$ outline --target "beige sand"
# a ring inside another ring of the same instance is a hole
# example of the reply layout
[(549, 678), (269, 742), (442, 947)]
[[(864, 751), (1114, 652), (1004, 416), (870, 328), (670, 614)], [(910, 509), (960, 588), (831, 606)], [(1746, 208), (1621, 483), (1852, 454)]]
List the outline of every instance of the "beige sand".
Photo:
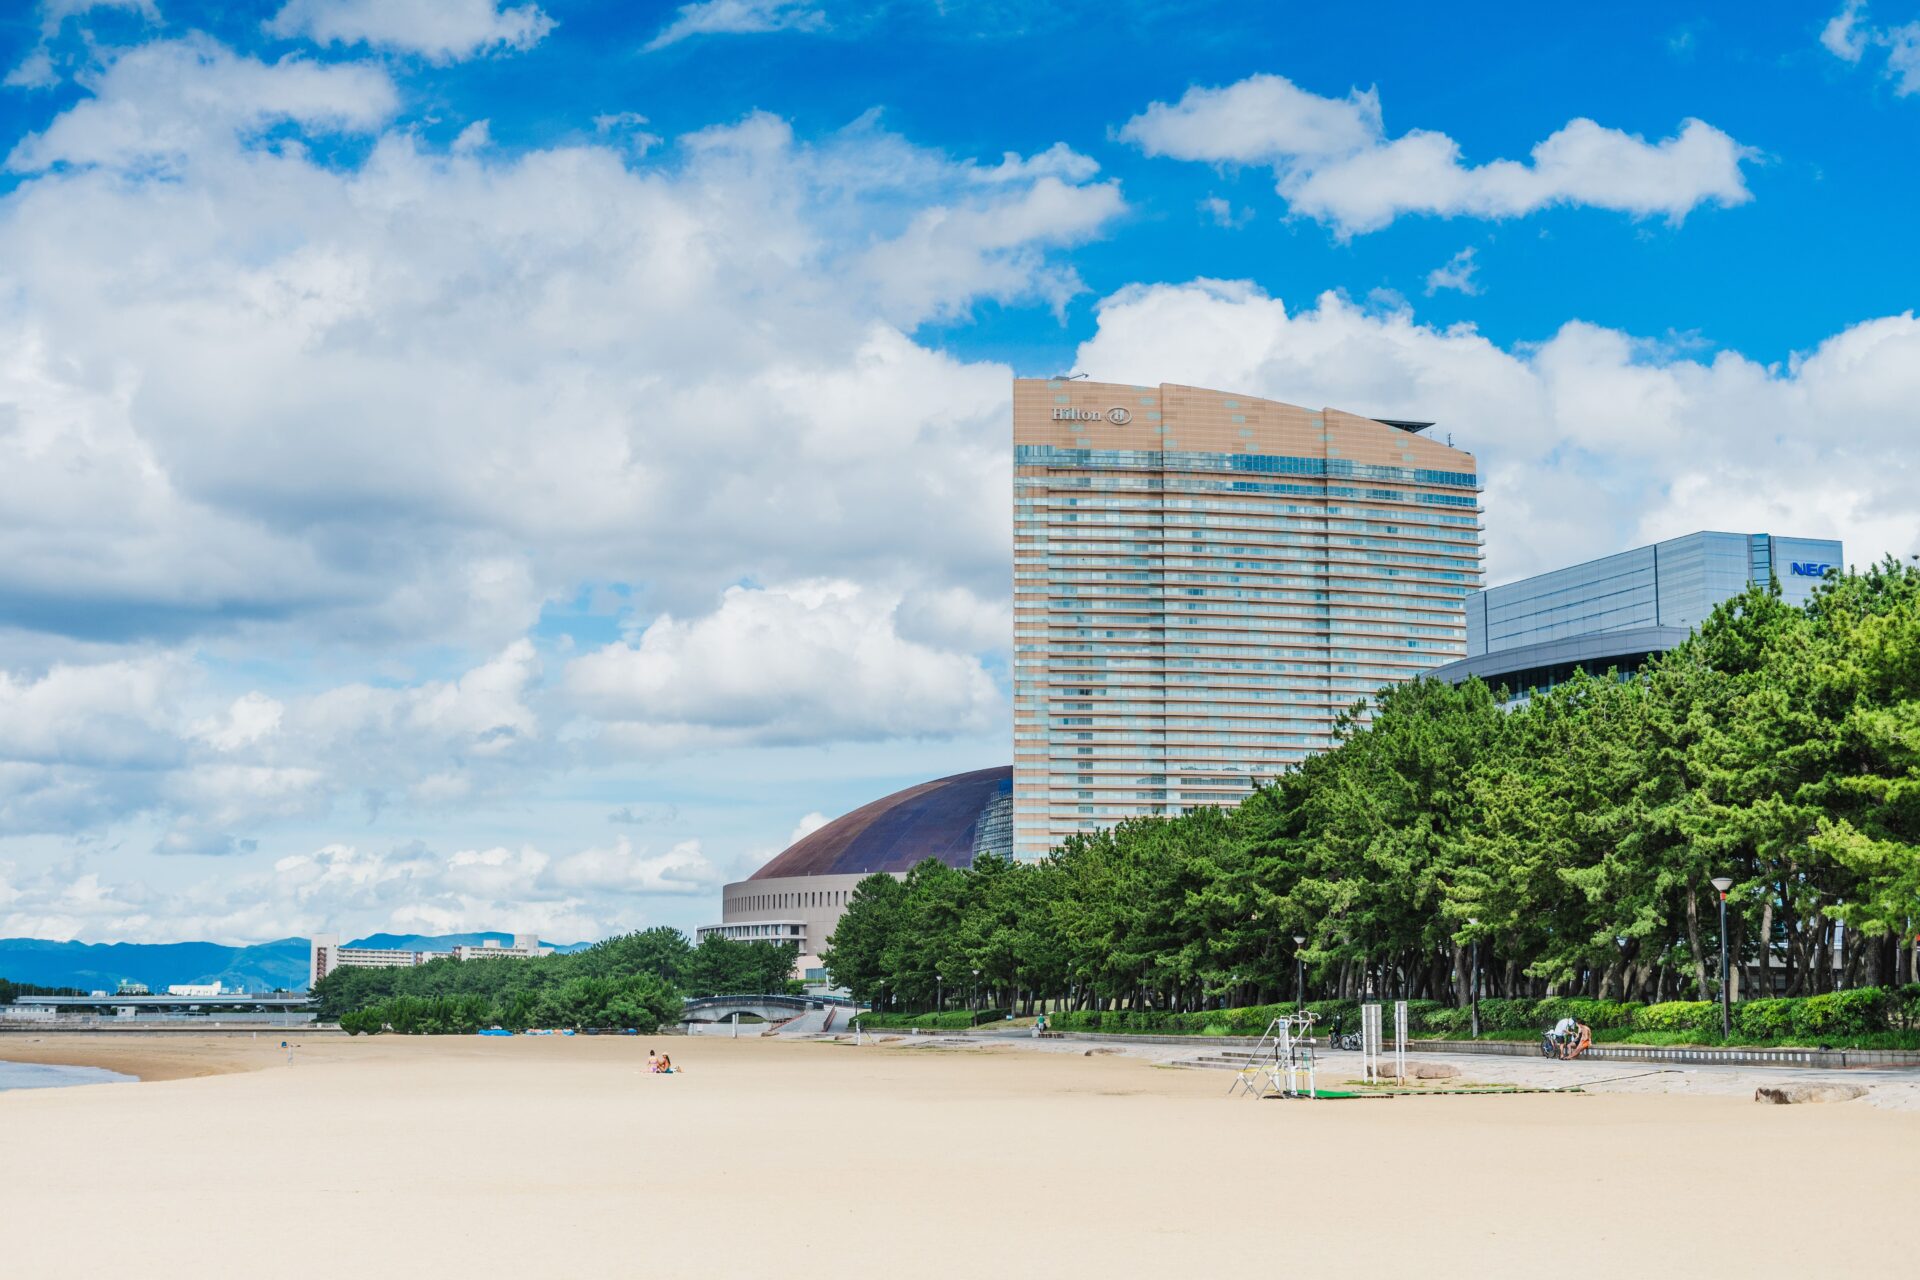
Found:
[(640, 1072), (646, 1039), (308, 1039), (287, 1068), (272, 1037), (135, 1043), (120, 1037), (47, 1037), (38, 1045), (0, 1037), (0, 1057), (229, 1073), (166, 1082), (0, 1093), (0, 1180), (7, 1210), (0, 1273), (10, 1277), (654, 1277), (1295, 1275), (1303, 1268), (1418, 1266), (1421, 1277), (1609, 1273), (1634, 1277), (1914, 1272), (1917, 1246), (1905, 1220), (1919, 1190), (1920, 1116), (1849, 1104), (1784, 1108), (1714, 1097), (1528, 1096), (1319, 1103), (1227, 1101), (1224, 1074), (1162, 1069), (1132, 1058), (661, 1037), (686, 1074), (653, 1078)]

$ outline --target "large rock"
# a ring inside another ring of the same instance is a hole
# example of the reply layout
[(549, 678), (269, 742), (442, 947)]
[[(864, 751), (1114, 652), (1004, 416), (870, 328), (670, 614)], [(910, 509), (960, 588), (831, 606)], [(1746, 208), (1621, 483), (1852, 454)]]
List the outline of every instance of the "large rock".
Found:
[(1442, 1080), (1458, 1078), (1461, 1074), (1459, 1067), (1448, 1064), (1428, 1062), (1412, 1062), (1407, 1065), (1407, 1077), (1415, 1079)]
[(1754, 1101), (1783, 1105), (1798, 1104), (1844, 1102), (1865, 1096), (1867, 1089), (1861, 1085), (1830, 1083), (1813, 1083), (1784, 1086), (1763, 1086), (1756, 1089)]

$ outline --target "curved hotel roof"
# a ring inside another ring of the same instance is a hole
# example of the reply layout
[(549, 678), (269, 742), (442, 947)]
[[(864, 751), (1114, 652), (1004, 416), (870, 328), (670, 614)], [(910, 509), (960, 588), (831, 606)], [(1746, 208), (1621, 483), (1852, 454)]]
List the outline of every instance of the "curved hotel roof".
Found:
[(977, 850), (1009, 851), (1010, 839), (982, 829), (992, 824), (991, 808), (1004, 796), (1003, 810), (1010, 804), (1012, 766), (1002, 766), (959, 774), (909, 787), (860, 807), (795, 842), (750, 877), (750, 881), (796, 876), (904, 872), (929, 856), (960, 869), (971, 866)]

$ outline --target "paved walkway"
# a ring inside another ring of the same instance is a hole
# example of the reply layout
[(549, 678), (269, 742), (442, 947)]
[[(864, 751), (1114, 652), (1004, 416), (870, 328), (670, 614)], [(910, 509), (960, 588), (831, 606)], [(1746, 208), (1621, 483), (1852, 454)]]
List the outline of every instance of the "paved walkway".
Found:
[[(1841, 1070), (1811, 1068), (1698, 1065), (1679, 1066), (1626, 1062), (1556, 1062), (1538, 1058), (1423, 1052), (1409, 1058), (1420, 1063), (1444, 1063), (1458, 1068), (1460, 1081), (1542, 1087), (1578, 1085), (1591, 1092), (1679, 1094), (1752, 1098), (1756, 1087), (1790, 1084), (1835, 1083), (1862, 1086), (1869, 1090), (1863, 1101), (1890, 1110), (1920, 1111), (1920, 1068), (1856, 1068)], [(908, 1048), (993, 1049), (1085, 1055), (1090, 1051), (1112, 1053), (1172, 1066), (1198, 1065), (1195, 1060), (1222, 1050), (1136, 1043), (1103, 1037), (1099, 1042), (1066, 1038), (1036, 1039), (1021, 1032), (950, 1036), (931, 1034), (903, 1037), (890, 1043)], [(1360, 1075), (1360, 1054), (1333, 1051), (1319, 1056), (1319, 1080), (1330, 1087)]]

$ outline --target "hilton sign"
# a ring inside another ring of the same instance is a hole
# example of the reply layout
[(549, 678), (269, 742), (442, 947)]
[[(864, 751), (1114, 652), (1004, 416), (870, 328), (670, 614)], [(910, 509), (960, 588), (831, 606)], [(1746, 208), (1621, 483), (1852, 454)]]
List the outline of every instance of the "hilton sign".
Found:
[(1116, 406), (1104, 412), (1096, 410), (1071, 408), (1053, 408), (1052, 419), (1058, 421), (1105, 421), (1117, 426), (1129, 424), (1132, 415), (1129, 409)]

